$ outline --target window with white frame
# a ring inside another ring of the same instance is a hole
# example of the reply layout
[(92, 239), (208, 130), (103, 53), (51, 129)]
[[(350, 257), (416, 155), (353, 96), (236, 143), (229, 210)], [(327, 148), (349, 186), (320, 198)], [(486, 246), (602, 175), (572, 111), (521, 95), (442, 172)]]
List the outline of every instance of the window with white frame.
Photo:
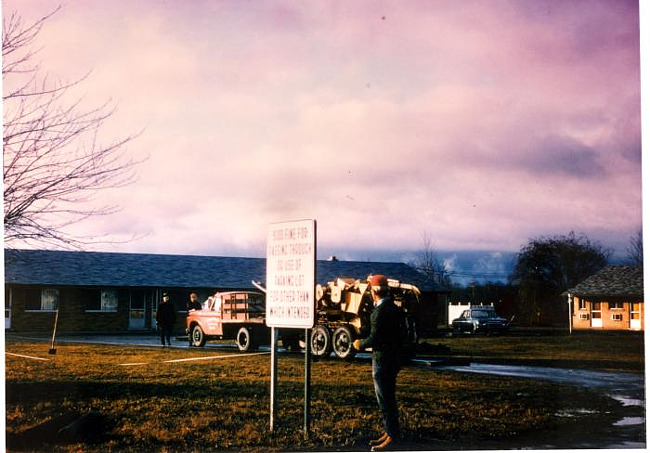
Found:
[(615, 321), (623, 321), (623, 314), (619, 313), (615, 313), (613, 314), (612, 315), (612, 320)]
[(609, 309), (612, 310), (622, 310), (624, 307), (624, 303), (622, 302), (610, 302), (609, 305)]
[(56, 311), (59, 306), (59, 290), (50, 288), (38, 289), (32, 288), (25, 291), (25, 311)]
[(587, 313), (580, 313), (579, 315), (579, 319), (584, 320), (588, 320), (589, 318), (589, 314)]
[(587, 308), (586, 301), (583, 299), (579, 299), (579, 310), (586, 310)]

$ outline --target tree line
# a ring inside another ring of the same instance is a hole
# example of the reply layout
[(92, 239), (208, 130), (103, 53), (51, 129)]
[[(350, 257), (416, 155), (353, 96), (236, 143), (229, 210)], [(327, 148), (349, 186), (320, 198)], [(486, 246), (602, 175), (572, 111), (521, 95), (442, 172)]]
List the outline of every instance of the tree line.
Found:
[[(450, 292), (449, 300), (475, 303), (494, 303), (498, 313), (502, 316), (514, 319), (516, 324), (529, 326), (534, 325), (541, 326), (566, 325), (567, 319), (566, 312), (567, 308), (566, 297), (561, 294), (610, 264), (611, 251), (596, 241), (592, 241), (585, 234), (577, 235), (572, 231), (565, 235), (544, 236), (532, 239), (522, 247), (516, 257), (513, 271), (506, 282), (472, 283), (466, 286), (456, 284), (440, 262), (428, 236), (425, 236), (424, 244), (418, 260), (413, 265), (424, 273), (430, 281), (448, 288)], [(640, 228), (635, 235), (630, 237), (625, 264), (635, 266), (643, 266), (643, 236)]]

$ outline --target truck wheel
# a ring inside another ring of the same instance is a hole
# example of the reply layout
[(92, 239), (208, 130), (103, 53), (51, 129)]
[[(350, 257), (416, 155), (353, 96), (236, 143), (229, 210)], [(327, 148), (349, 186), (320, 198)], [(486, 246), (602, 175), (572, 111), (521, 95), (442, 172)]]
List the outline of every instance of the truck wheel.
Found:
[(332, 339), (333, 349), (336, 356), (342, 359), (351, 358), (356, 354), (356, 350), (352, 347), (353, 337), (352, 332), (350, 328), (346, 326), (341, 326), (335, 330)]
[(311, 340), (311, 352), (313, 356), (320, 357), (327, 357), (331, 352), (332, 348), (331, 339), (331, 335), (329, 331), (326, 326), (317, 325), (312, 329)]
[(190, 333), (190, 337), (189, 341), (191, 346), (199, 347), (203, 347), (206, 342), (206, 338), (204, 332), (198, 324), (193, 326)]
[(236, 342), (239, 350), (243, 352), (251, 351), (256, 348), (250, 328), (246, 327), (241, 327), (238, 332), (236, 338)]

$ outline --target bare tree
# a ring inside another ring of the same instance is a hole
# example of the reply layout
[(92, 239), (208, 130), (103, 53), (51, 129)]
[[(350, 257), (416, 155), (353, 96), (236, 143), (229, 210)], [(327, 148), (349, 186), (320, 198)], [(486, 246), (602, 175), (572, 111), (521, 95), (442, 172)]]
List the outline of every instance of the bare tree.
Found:
[(99, 190), (124, 186), (134, 181), (137, 161), (130, 157), (125, 147), (135, 136), (131, 135), (108, 143), (102, 143), (98, 134), (102, 126), (115, 113), (108, 103), (92, 109), (83, 110), (80, 99), (69, 101), (71, 90), (87, 79), (88, 74), (70, 83), (52, 81), (35, 60), (38, 50), (34, 49), (39, 33), (47, 20), (59, 9), (30, 24), (25, 24), (18, 13), (3, 18), (2, 63), (4, 118), (3, 144), (4, 224), (6, 245), (31, 244), (77, 248), (95, 241), (89, 236), (72, 235), (66, 231), (68, 227), (92, 216), (112, 214), (117, 210), (116, 206), (95, 206), (92, 201)]
[(640, 228), (635, 235), (631, 237), (630, 236), (629, 245), (627, 249), (628, 255), (628, 261), (631, 265), (636, 266), (643, 266), (643, 236), (642, 231)]
[(422, 236), (422, 248), (418, 254), (418, 256), (412, 266), (424, 274), (429, 281), (447, 286), (451, 286), (451, 280), (444, 266), (439, 260), (429, 234), (425, 231)]

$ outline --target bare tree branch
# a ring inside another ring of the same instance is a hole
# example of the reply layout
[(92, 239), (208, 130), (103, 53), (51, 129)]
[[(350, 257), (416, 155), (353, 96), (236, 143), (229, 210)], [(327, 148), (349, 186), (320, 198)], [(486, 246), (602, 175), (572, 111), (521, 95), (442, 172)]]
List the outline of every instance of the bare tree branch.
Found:
[(414, 267), (425, 275), (428, 281), (445, 286), (451, 286), (451, 279), (445, 267), (439, 260), (428, 231), (422, 234), (422, 248), (418, 253), (417, 259), (411, 264)]
[(3, 21), (3, 100), (4, 108), (3, 161), (5, 243), (10, 246), (17, 243), (80, 248), (95, 241), (93, 237), (74, 236), (66, 232), (66, 228), (94, 216), (111, 214), (117, 211), (117, 206), (97, 206), (94, 202), (96, 193), (103, 190), (125, 186), (135, 181), (136, 167), (143, 159), (137, 160), (132, 157), (126, 147), (139, 133), (104, 143), (99, 139), (99, 132), (115, 112), (109, 101), (92, 109), (82, 109), (83, 99), (67, 102), (71, 90), (87, 79), (90, 72), (73, 82), (65, 83), (51, 80), (34, 61), (37, 51), (32, 49), (45, 22), (59, 11), (60, 7), (31, 24), (25, 24), (16, 12)]
[(643, 234), (642, 229), (639, 229), (636, 234), (629, 239), (629, 245), (627, 249), (628, 255), (628, 261), (631, 265), (638, 266), (643, 266)]

